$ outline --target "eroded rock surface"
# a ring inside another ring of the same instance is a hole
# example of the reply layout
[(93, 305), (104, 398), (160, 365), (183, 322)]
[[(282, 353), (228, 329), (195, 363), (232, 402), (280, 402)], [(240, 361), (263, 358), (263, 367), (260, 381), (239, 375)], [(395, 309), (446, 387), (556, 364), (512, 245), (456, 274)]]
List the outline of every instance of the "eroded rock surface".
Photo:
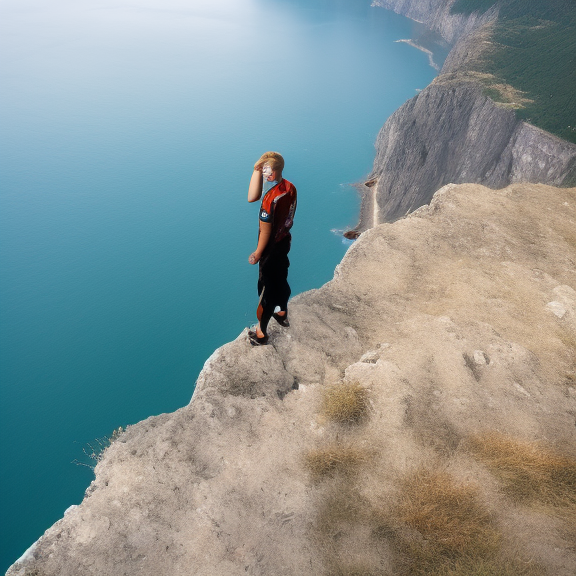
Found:
[[(342, 486), (353, 487), (355, 505), (378, 507), (393, 501), (401, 477), (430, 463), (439, 464), (453, 476), (476, 484), (503, 534), (505, 549), (557, 576), (572, 576), (576, 571), (576, 554), (564, 521), (506, 499), (497, 480), (463, 448), (471, 435), (495, 430), (514, 438), (543, 441), (576, 457), (576, 190), (517, 184), (498, 191), (470, 184), (445, 186), (428, 206), (393, 224), (383, 224), (359, 236), (338, 267), (333, 280), (321, 288), (296, 297), (290, 304), (290, 328), (273, 327), (270, 346), (251, 348), (244, 334), (215, 352), (205, 366), (190, 404), (174, 413), (150, 418), (127, 429), (105, 452), (82, 504), (69, 510), (7, 574), (11, 576), (158, 575), (232, 576), (239, 575), (316, 575), (342, 573), (356, 558), (366, 574), (397, 574), (394, 539), (381, 529), (377, 539), (366, 515), (328, 530), (322, 520), (331, 504), (343, 495)], [(348, 381), (359, 382), (369, 390), (370, 410), (368, 420), (354, 428), (333, 424), (320, 416), (320, 397), (327, 385)], [(315, 481), (304, 463), (309, 452), (344, 441), (370, 454), (355, 477), (340, 485), (337, 478)]]

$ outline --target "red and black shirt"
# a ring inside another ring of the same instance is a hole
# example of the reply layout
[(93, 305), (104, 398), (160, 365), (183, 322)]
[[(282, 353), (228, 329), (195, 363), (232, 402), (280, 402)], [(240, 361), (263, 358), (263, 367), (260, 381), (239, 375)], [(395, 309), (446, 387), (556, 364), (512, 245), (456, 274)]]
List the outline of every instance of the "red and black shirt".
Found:
[(296, 189), (292, 183), (283, 178), (279, 183), (268, 191), (262, 200), (259, 219), (264, 222), (272, 223), (271, 241), (278, 242), (287, 236), (292, 226), (297, 203), (297, 193)]

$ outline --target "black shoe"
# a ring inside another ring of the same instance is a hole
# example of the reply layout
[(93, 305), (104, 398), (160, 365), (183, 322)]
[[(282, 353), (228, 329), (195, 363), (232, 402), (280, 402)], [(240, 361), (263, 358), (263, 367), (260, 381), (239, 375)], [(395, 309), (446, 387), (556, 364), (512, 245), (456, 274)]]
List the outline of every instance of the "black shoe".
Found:
[(264, 345), (268, 343), (268, 336), (266, 335), (262, 337), (258, 337), (256, 332), (251, 330), (249, 330), (247, 334), (250, 344), (254, 346), (259, 346)]
[(287, 312), (284, 316), (280, 316), (276, 313), (273, 313), (273, 317), (278, 323), (279, 324), (284, 327), (289, 327), (290, 325), (289, 320), (288, 322), (288, 317)]

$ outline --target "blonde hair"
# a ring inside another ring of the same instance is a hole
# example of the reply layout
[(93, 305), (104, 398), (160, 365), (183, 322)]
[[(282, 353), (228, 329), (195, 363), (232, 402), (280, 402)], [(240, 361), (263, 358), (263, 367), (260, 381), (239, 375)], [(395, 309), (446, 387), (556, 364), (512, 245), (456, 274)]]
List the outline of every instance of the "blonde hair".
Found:
[(284, 168), (284, 160), (282, 156), (276, 152), (270, 151), (265, 153), (264, 153), (256, 163), (255, 168), (263, 166), (265, 164), (269, 165), (273, 171), (282, 172)]

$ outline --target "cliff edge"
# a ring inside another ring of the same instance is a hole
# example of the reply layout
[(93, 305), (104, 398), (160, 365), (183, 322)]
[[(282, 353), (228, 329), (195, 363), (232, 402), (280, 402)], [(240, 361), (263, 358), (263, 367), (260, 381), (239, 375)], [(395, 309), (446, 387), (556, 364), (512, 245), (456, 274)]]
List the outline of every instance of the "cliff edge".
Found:
[(207, 361), (190, 404), (174, 413), (153, 417), (128, 428), (103, 454), (82, 505), (72, 508), (6, 573), (10, 576), (151, 575), (345, 575), (460, 574), (481, 573), (571, 576), (576, 572), (576, 424), (576, 190), (518, 183), (497, 191), (475, 184), (447, 185), (434, 196), (431, 204), (394, 223), (380, 225), (359, 236), (327, 285), (292, 299), (290, 328), (273, 327), (270, 346), (251, 348), (244, 334), (216, 351)]

